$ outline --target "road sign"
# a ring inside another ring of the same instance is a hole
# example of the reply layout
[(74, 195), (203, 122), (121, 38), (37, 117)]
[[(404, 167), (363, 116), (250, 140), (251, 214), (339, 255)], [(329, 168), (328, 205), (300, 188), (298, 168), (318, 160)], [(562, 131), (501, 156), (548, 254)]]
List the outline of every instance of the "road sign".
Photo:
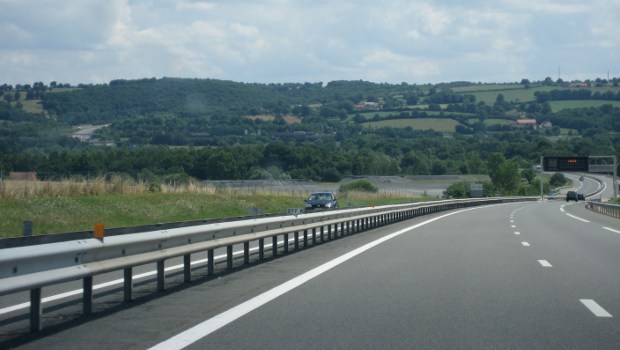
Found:
[(589, 172), (589, 157), (543, 157), (543, 167), (544, 171), (548, 171), (567, 172)]
[(287, 214), (290, 215), (297, 215), (305, 213), (303, 208), (288, 208), (287, 210)]

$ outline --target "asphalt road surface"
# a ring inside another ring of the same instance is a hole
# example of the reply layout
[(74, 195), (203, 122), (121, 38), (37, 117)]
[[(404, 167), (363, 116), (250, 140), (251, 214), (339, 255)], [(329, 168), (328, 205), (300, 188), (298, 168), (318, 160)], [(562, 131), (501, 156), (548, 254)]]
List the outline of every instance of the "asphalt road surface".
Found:
[[(157, 348), (162, 349), (232, 349), (255, 348), (288, 349), (620, 349), (620, 220), (588, 212), (583, 202), (546, 201), (498, 205), (432, 215), (357, 234), (210, 280), (196, 279), (190, 286), (179, 284), (183, 276), (167, 278), (166, 292), (154, 293), (154, 283), (144, 284), (145, 294), (129, 305), (122, 303), (122, 290), (112, 290), (95, 299), (95, 315), (86, 317), (78, 316), (81, 304), (67, 302), (57, 311), (50, 307), (45, 322), (57, 324), (46, 328), (39, 334), (30, 334), (0, 321), (0, 333), (4, 333), (0, 348), (47, 349), (108, 348), (139, 349)], [(69, 321), (60, 323), (57, 317), (67, 317)]]

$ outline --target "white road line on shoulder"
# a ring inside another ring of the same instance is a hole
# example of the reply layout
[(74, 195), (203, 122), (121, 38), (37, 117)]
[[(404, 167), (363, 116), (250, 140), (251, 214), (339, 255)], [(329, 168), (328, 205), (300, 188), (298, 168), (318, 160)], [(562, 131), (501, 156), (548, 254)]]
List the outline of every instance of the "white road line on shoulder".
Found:
[(525, 247), (529, 247), (530, 245), (530, 243), (528, 242), (524, 242), (526, 241), (520, 243)]
[(613, 316), (592, 299), (580, 299), (580, 302), (590, 310), (595, 316), (600, 317), (604, 317), (609, 318), (613, 317)]
[(520, 235), (520, 232), (519, 231), (515, 231), (514, 234), (516, 235)]
[(580, 221), (587, 223), (591, 222), (589, 221), (581, 218), (568, 213), (566, 213), (566, 215)]
[(437, 217), (428, 220), (393, 233), (371, 242), (317, 267), (282, 284), (211, 318), (150, 348), (152, 350), (163, 350), (182, 349), (196, 342), (241, 317), (273, 300), (313, 279), (356, 256), (380, 244), (405, 233), (430, 223), (458, 213), (483, 208), (488, 206), (469, 208), (453, 212)]
[(538, 260), (539, 263), (544, 267), (552, 267), (552, 265), (546, 260)]
[(511, 228), (516, 228), (516, 225), (511, 225)]
[(601, 227), (604, 229), (615, 233), (620, 234), (620, 230), (616, 230), (608, 227)]
[(561, 206), (560, 211), (563, 213), (565, 213), (564, 206), (565, 205)]

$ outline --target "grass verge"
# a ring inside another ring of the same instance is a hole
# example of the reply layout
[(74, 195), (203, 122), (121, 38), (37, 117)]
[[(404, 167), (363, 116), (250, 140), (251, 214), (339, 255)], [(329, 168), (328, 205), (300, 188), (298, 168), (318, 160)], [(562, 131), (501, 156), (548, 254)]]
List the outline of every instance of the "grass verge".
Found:
[[(124, 227), (160, 223), (246, 216), (252, 208), (259, 208), (264, 213), (284, 213), (289, 208), (303, 208), (306, 194), (298, 191), (289, 193), (282, 191), (276, 194), (256, 193), (252, 191), (223, 189), (207, 193), (166, 193), (162, 192), (129, 194), (115, 193), (92, 196), (47, 197), (19, 199), (0, 199), (0, 238), (18, 237), (22, 235), (24, 221), (33, 221), (33, 235), (86, 231), (92, 230), (95, 223), (103, 223), (107, 227)], [(341, 207), (354, 206), (367, 206), (411, 202), (417, 199), (393, 196), (359, 193), (342, 194), (339, 199)]]

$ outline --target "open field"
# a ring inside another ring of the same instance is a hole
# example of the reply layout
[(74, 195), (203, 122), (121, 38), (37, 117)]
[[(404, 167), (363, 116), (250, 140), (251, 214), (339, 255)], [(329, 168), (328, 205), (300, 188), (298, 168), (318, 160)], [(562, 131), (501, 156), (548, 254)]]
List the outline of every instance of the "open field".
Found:
[(525, 85), (519, 84), (513, 84), (507, 83), (509, 84), (483, 84), (466, 86), (456, 87), (452, 88), (452, 91), (456, 93), (470, 93), (486, 91), (508, 90), (517, 89), (523, 89)]
[[(453, 88), (454, 93), (467, 94), (475, 95), (477, 102), (484, 102), (490, 105), (494, 104), (497, 98), (498, 94), (503, 94), (505, 101), (526, 102), (535, 101), (535, 93), (539, 91), (566, 90), (575, 90), (576, 88), (570, 88), (554, 86), (539, 86), (526, 88), (519, 84), (499, 84), (495, 85), (479, 85), (464, 87)], [(598, 92), (603, 93), (610, 91), (617, 94), (620, 90), (620, 87), (616, 87), (609, 85), (605, 86), (587, 88), (594, 93)], [(570, 108), (580, 108), (579, 101), (574, 101), (577, 107)]]
[(615, 107), (620, 107), (620, 101), (591, 100), (570, 100), (566, 101), (550, 101), (549, 104), (551, 108), (553, 113), (555, 113), (565, 109), (586, 108), (595, 107), (599, 107), (607, 104), (611, 105)]
[[(246, 216), (257, 208), (263, 213), (285, 213), (288, 208), (303, 208), (305, 200), (312, 190), (331, 190), (336, 192), (339, 184), (297, 183), (285, 184), (275, 181), (269, 184), (244, 182), (236, 184), (232, 182), (208, 184), (196, 184), (174, 187), (161, 185), (158, 192), (150, 192), (151, 186), (145, 183), (117, 180), (106, 183), (100, 180), (88, 182), (68, 181), (53, 182), (43, 181), (3, 181), (0, 199), (0, 238), (22, 236), (24, 221), (32, 221), (34, 235), (87, 231), (92, 230), (95, 223), (103, 223), (107, 227), (124, 227), (160, 223)], [(394, 177), (373, 179), (380, 189), (379, 193), (337, 193), (341, 207), (379, 205), (429, 200), (420, 193), (431, 192), (447, 186), (453, 179), (428, 179), (419, 184), (420, 190), (414, 193), (410, 180)]]
[(486, 120), (485, 121), (485, 125), (489, 126), (490, 125), (514, 125), (515, 123), (515, 121), (506, 119), (488, 119)]
[[(272, 115), (257, 115), (253, 116), (249, 116), (246, 118), (253, 120), (258, 120), (267, 121), (271, 122), (275, 120), (276, 116)], [(301, 124), (301, 120), (299, 117), (291, 115), (286, 115), (281, 118), (288, 124)]]
[[(32, 221), (34, 235), (87, 231), (92, 230), (95, 223), (103, 223), (107, 227), (124, 227), (160, 223), (246, 216), (258, 209), (263, 213), (285, 213), (288, 208), (303, 208), (305, 199), (312, 191), (333, 191), (337, 196), (341, 207), (369, 206), (424, 201), (438, 198), (449, 185), (461, 181), (479, 182), (489, 180), (487, 175), (456, 175), (430, 176), (378, 176), (347, 178), (338, 183), (317, 183), (310, 181), (271, 181), (267, 180), (241, 181), (211, 181), (207, 183), (197, 183), (174, 187), (161, 184), (158, 192), (149, 192), (149, 184), (118, 179), (106, 183), (99, 179), (87, 182), (70, 181), (50, 182), (3, 181), (0, 199), (0, 238), (22, 236), (24, 221)], [(376, 193), (355, 192), (343, 193), (337, 192), (340, 184), (364, 178), (380, 190)]]
[(25, 99), (21, 100), (20, 98), (20, 102), (22, 103), (24, 111), (30, 113), (42, 113), (44, 112), (41, 101), (40, 99), (36, 99), (28, 100)]
[(446, 118), (420, 118), (416, 119), (398, 119), (364, 123), (363, 125), (367, 127), (374, 128), (388, 127), (403, 128), (410, 127), (416, 130), (427, 130), (431, 129), (440, 132), (448, 132), (452, 133), (455, 132), (455, 126), (462, 124), (455, 120)]

